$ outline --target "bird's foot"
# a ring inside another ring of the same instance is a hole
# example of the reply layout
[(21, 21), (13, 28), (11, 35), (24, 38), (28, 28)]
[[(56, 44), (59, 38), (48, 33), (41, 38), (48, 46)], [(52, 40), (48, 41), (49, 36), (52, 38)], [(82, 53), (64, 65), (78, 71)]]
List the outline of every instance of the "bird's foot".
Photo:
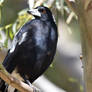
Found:
[(31, 87), (33, 88), (33, 92), (41, 92), (41, 90), (36, 87), (32, 85)]
[(41, 90), (31, 84), (29, 80), (26, 80), (26, 82), (29, 86), (33, 88), (33, 92), (41, 92)]

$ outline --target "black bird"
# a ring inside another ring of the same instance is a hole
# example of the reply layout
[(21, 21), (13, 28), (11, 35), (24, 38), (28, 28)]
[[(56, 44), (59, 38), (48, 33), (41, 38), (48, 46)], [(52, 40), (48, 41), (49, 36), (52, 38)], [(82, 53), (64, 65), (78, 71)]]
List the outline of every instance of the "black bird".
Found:
[[(51, 12), (49, 8), (42, 6), (40, 6), (28, 11), (27, 12), (35, 17), (35, 19), (33, 19), (28, 22), (22, 26), (22, 27), (15, 36), (13, 40), (11, 48), (9, 49), (7, 54), (3, 62), (3, 65), (8, 72), (11, 73), (16, 69), (17, 71), (24, 80), (24, 81), (30, 85), (30, 83), (32, 83), (41, 75), (42, 75), (49, 66), (53, 60), (56, 50), (57, 42), (58, 38), (57, 27), (54, 20)], [(4, 84), (2, 83), (1, 83), (2, 85)], [(1, 87), (2, 89), (2, 86)]]

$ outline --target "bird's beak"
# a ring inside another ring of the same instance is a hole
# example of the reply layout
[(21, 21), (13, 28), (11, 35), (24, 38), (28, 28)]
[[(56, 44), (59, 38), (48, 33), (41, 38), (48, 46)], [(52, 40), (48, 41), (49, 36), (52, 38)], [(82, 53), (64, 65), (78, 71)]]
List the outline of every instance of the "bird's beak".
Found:
[(41, 16), (41, 15), (39, 11), (37, 10), (39, 9), (30, 9), (32, 10), (28, 10), (27, 13), (32, 14), (34, 16), (42, 17)]

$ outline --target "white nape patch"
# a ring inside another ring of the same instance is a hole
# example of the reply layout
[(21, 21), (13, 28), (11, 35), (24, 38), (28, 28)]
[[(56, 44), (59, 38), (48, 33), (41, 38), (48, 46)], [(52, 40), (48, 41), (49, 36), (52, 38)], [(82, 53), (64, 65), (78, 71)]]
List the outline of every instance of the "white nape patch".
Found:
[(25, 41), (25, 37), (27, 36), (27, 32), (23, 33), (23, 34), (19, 43), (20, 46), (21, 44), (21, 43)]

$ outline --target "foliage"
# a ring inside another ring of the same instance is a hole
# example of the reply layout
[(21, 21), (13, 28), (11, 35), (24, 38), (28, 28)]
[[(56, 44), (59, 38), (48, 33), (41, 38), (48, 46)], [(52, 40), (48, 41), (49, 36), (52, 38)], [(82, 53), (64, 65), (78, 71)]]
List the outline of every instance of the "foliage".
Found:
[[(27, 14), (27, 12), (28, 8), (26, 9), (24, 9), (19, 12), (18, 15), (17, 20), (16, 18), (15, 22), (8, 24), (4, 26), (2, 26), (2, 24), (1, 24), (0, 28), (0, 31), (3, 31), (4, 32), (6, 36), (6, 40), (2, 43), (4, 47), (7, 47), (8, 45), (8, 40), (13, 40), (14, 35), (15, 35), (19, 28), (21, 28), (21, 26), (29, 20), (32, 19), (32, 16)], [(56, 4), (56, 8), (60, 13), (61, 11), (61, 14), (67, 15), (65, 14), (71, 15), (71, 11), (70, 10), (64, 1), (64, 0), (59, 1), (59, 0), (54, 1), (55, 0), (53, 0), (54, 2), (55, 6)], [(0, 7), (1, 5), (0, 10), (0, 24), (1, 22), (2, 23), (2, 18), (3, 20), (2, 11), (2, 7), (5, 7), (3, 6), (4, 0), (0, 0)], [(47, 6), (49, 5), (47, 5), (49, 1), (50, 0), (47, 1), (43, 0), (43, 4)], [(69, 17), (70, 19), (67, 19), (68, 17), (67, 18), (66, 16), (66, 23), (67, 21), (68, 20), (68, 24), (72, 19), (73, 18)], [(0, 33), (0, 40), (4, 39), (3, 38), (1, 32)], [(36, 3), (35, 1), (35, 5), (36, 5), (40, 4), (38, 2)], [(76, 15), (74, 13), (72, 17)], [(39, 1), (40, 3), (40, 0)]]
[[(16, 33), (22, 25), (31, 19), (32, 19), (32, 16), (28, 15), (27, 12), (28, 9), (25, 9), (21, 10), (18, 14), (18, 18), (14, 21), (16, 22), (3, 26), (0, 27), (0, 31), (3, 31), (4, 32), (6, 36), (6, 40), (2, 43), (4, 47), (7, 47), (8, 45), (8, 40), (13, 40), (13, 38)], [(1, 34), (0, 33), (0, 38), (2, 41), (2, 37), (3, 38)]]

